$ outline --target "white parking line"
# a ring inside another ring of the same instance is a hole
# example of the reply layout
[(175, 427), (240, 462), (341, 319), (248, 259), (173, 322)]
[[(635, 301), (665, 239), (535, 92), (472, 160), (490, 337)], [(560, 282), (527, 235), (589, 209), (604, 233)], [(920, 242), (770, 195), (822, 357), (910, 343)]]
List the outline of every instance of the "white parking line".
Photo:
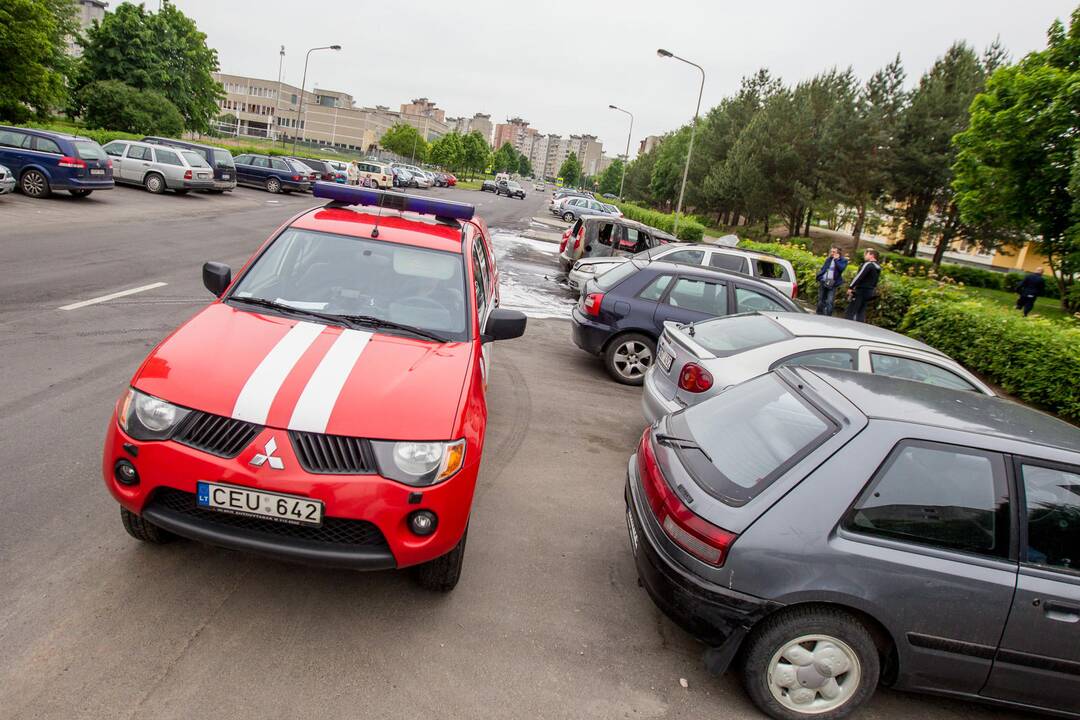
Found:
[(68, 311), (82, 308), (88, 306), (105, 302), (115, 299), (166, 286), (167, 282), (157, 282), (146, 285), (101, 296), (59, 307), (58, 310)]

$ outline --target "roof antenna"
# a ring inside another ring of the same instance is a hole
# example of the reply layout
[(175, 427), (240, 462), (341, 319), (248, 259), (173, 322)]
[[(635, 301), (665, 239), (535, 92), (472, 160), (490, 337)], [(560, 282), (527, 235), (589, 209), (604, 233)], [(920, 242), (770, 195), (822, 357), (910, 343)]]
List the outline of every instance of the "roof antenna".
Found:
[(381, 213), (386, 195), (384, 194), (380, 194), (380, 198), (376, 220), (370, 236), (371, 238), (376, 239), (379, 237), (379, 232), (378, 225), (381, 218)]

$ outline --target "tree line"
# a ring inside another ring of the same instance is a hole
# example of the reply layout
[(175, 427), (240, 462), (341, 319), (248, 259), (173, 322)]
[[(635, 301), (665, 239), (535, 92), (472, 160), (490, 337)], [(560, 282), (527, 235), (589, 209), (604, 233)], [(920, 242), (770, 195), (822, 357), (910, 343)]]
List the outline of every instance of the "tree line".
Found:
[[(1011, 64), (1004, 48), (996, 41), (980, 53), (962, 41), (954, 44), (908, 90), (906, 72), (899, 56), (862, 82), (850, 69), (829, 69), (791, 87), (765, 69), (743, 79), (738, 91), (707, 112), (698, 125), (686, 188), (686, 207), (720, 225), (759, 224), (766, 233), (772, 221), (782, 220), (792, 235), (807, 235), (815, 219), (848, 225), (857, 244), (869, 225), (885, 222), (898, 229), (894, 250), (914, 257), (921, 241), (935, 243), (934, 264), (958, 238), (988, 249), (1031, 242), (1049, 259), (1069, 307), (1080, 308), (1080, 299), (1067, 292), (1080, 270), (1080, 92), (1080, 11), (1077, 7), (1068, 26), (1056, 20), (1049, 29), (1047, 48)], [(689, 124), (665, 136), (653, 150), (636, 158), (626, 169), (626, 197), (659, 208), (671, 208), (678, 195), (691, 130)]]

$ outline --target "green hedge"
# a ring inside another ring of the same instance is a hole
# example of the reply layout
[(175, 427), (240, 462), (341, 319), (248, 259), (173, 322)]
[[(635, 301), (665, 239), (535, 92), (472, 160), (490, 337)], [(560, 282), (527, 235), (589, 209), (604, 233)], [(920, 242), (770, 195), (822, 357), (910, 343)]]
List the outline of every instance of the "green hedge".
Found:
[(902, 331), (939, 349), (1020, 399), (1042, 407), (1074, 421), (1080, 421), (1080, 330), (1041, 318), (1023, 316), (1003, 308), (992, 307), (974, 300), (944, 300), (933, 293), (918, 293), (901, 326)]
[[(606, 201), (617, 206), (627, 218), (673, 234), (674, 222), (674, 214), (663, 213), (638, 206), (628, 202)], [(700, 242), (704, 236), (705, 226), (688, 216), (683, 215), (680, 219), (677, 237), (681, 240), (688, 242)]]

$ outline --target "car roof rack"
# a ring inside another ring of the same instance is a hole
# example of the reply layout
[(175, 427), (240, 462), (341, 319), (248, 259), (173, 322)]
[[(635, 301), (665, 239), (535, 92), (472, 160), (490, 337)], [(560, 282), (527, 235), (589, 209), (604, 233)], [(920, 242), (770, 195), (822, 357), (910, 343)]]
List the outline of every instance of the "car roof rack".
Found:
[(397, 191), (388, 191), (362, 187), (352, 187), (335, 183), (315, 181), (312, 191), (313, 196), (332, 201), (325, 207), (339, 207), (364, 206), (402, 211), (434, 216), (437, 221), (452, 224), (459, 220), (464, 221), (471, 220), (475, 213), (475, 207), (470, 204), (434, 198), (425, 198)]

